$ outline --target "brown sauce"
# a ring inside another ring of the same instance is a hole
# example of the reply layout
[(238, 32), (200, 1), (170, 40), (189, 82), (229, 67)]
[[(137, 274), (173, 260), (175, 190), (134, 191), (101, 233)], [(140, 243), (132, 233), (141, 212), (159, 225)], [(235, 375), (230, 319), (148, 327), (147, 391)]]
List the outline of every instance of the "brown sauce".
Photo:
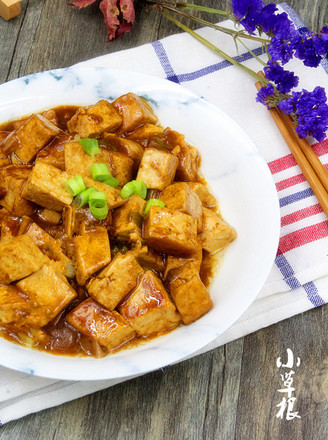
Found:
[[(76, 285), (75, 281), (69, 281), (79, 295), (53, 320), (40, 330), (37, 338), (29, 329), (0, 324), (0, 335), (10, 341), (30, 347), (29, 340), (34, 339), (33, 348), (59, 355), (90, 356), (100, 357), (106, 354), (106, 349), (89, 337), (84, 335), (65, 320), (66, 315), (89, 296), (86, 290)], [(78, 106), (59, 106), (52, 109), (56, 114), (58, 125), (63, 132), (38, 153), (38, 157), (45, 158), (54, 153), (61, 159), (63, 169), (65, 169), (64, 154), (64, 144), (68, 140), (67, 129), (67, 123), (77, 110)], [(56, 225), (43, 221), (40, 217), (40, 207), (36, 206), (34, 212), (30, 217), (55, 239), (64, 242), (66, 238), (62, 222)], [(216, 269), (220, 257), (203, 252), (203, 260), (200, 272), (200, 277), (207, 288)], [(154, 136), (152, 140), (143, 139), (141, 145), (170, 150), (170, 144), (178, 139), (179, 134), (165, 131), (164, 133)], [(0, 226), (13, 236), (17, 235), (21, 222), (20, 218), (9, 215), (0, 206)], [(172, 331), (168, 329), (156, 334), (145, 337), (138, 336), (124, 344), (124, 349), (132, 348)], [(0, 124), (0, 144), (6, 136), (28, 118), (24, 118)], [(152, 284), (148, 300), (148, 307), (154, 307), (163, 300), (162, 294)], [(111, 240), (112, 259), (118, 251), (123, 253), (130, 249), (130, 244), (118, 242)], [(106, 225), (104, 221), (98, 221), (93, 218), (93, 225), (103, 225), (109, 230), (111, 225)], [(164, 274), (153, 267), (153, 272), (164, 282)], [(150, 190), (150, 197), (158, 196), (158, 190)], [(206, 185), (205, 178), (199, 176), (197, 180)], [(166, 254), (158, 254), (165, 262)], [(81, 210), (80, 215), (89, 215)], [(111, 351), (115, 352), (123, 347), (119, 347)], [(0, 198), (5, 195), (0, 193)], [(1, 156), (1, 144), (0, 146), (0, 158)]]

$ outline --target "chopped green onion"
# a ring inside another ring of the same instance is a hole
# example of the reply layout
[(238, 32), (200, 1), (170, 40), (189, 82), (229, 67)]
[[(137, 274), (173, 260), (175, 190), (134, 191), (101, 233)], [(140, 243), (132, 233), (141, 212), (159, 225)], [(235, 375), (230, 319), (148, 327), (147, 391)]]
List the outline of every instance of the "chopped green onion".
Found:
[(165, 203), (162, 201), (158, 199), (149, 199), (147, 202), (144, 212), (144, 214), (145, 216), (148, 212), (151, 206), (154, 206), (165, 207)]
[(93, 179), (98, 181), (102, 181), (111, 186), (116, 187), (118, 186), (119, 182), (117, 179), (112, 176), (110, 172), (107, 164), (103, 163), (95, 163), (90, 166), (91, 174), (92, 172), (92, 177)]
[(117, 179), (114, 177), (110, 175), (111, 176), (109, 176), (103, 181), (108, 185), (116, 188), (117, 187), (119, 183), (118, 179)]
[(98, 191), (94, 192), (92, 192), (89, 197), (89, 207), (92, 214), (96, 219), (102, 220), (106, 218), (109, 210), (108, 208), (107, 201), (107, 197), (106, 193)]
[(87, 154), (92, 155), (90, 156), (94, 157), (94, 155), (100, 153), (99, 145), (98, 144), (98, 140), (90, 138), (85, 138), (83, 139), (79, 139), (80, 144), (82, 145)]
[(65, 184), (66, 189), (71, 193), (71, 195), (75, 196), (81, 192), (86, 189), (86, 187), (84, 183), (81, 175), (77, 175), (72, 178), (66, 181)]
[(147, 195), (147, 188), (146, 184), (142, 181), (140, 181), (134, 180), (135, 189), (135, 193), (139, 195), (141, 198), (145, 199)]
[(122, 187), (120, 194), (123, 199), (125, 199), (131, 196), (131, 195), (136, 194), (145, 199), (147, 195), (147, 188), (146, 184), (142, 181), (132, 180)]
[(79, 209), (81, 208), (89, 202), (90, 194), (93, 192), (97, 191), (97, 189), (92, 187), (91, 187), (79, 193), (75, 198), (73, 202), (73, 207), (77, 209)]
[(121, 190), (120, 195), (123, 199), (125, 199), (129, 197), (133, 194), (135, 193), (135, 187), (133, 181), (131, 181), (126, 184), (125, 184)]

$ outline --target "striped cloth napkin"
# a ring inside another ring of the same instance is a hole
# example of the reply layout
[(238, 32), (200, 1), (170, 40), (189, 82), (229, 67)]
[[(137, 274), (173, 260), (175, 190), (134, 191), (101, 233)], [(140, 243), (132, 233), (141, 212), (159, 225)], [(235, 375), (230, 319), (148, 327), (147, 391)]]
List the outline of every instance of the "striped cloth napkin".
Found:
[[(281, 235), (278, 252), (271, 272), (263, 288), (252, 305), (231, 328), (197, 354), (214, 348), (264, 327), (328, 302), (328, 221), (281, 136), (271, 119), (265, 107), (255, 102), (255, 88), (251, 79), (237, 68), (215, 55), (187, 34), (182, 33), (132, 49), (103, 56), (80, 64), (90, 66), (118, 67), (155, 75), (180, 84), (203, 96), (235, 119), (256, 144), (269, 166), (279, 195), (281, 212)], [(39, 378), (0, 367), (0, 425), (34, 412), (60, 404), (116, 384), (121, 380), (80, 382), (62, 381)], [(291, 67), (300, 78), (300, 86), (309, 91), (319, 84), (328, 90), (328, 63), (324, 62), (318, 69), (310, 69), (295, 61)], [(258, 70), (258, 64), (244, 51), (237, 52), (231, 38), (207, 28), (202, 28), (199, 33), (249, 67)], [(313, 146), (323, 163), (328, 163), (328, 139)], [(285, 10), (298, 28), (303, 28), (304, 24), (287, 4), (281, 4), (280, 9)], [(257, 55), (261, 55), (261, 49), (256, 42), (250, 46)]]

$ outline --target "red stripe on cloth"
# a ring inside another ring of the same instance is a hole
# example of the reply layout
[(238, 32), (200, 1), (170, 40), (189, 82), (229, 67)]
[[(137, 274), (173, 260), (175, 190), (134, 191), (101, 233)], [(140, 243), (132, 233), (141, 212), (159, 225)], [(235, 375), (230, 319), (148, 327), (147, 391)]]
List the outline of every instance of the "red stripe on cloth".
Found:
[(319, 204), (317, 204), (302, 209), (282, 217), (281, 220), (281, 225), (282, 227), (296, 222), (306, 218), (310, 217), (319, 213), (324, 212)]
[(282, 190), (290, 187), (297, 184), (305, 181), (305, 178), (303, 174), (297, 174), (299, 175), (292, 176), (276, 183), (276, 187), (277, 191), (281, 191)]
[(298, 230), (284, 236), (280, 238), (278, 250), (277, 254), (279, 255), (317, 240), (324, 238), (328, 236), (328, 220), (317, 224), (302, 228)]
[[(296, 162), (291, 153), (287, 155), (272, 161), (268, 163), (269, 168), (272, 174), (274, 174), (295, 166), (296, 166)], [(325, 139), (325, 140), (319, 143), (313, 145), (313, 149), (318, 157), (328, 153), (328, 139)]]

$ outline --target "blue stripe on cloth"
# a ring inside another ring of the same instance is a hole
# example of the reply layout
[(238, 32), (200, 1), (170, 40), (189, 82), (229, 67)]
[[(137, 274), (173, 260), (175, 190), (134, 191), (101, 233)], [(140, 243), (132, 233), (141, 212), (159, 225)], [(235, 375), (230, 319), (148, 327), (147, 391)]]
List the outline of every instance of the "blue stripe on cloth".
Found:
[(283, 276), (286, 283), (291, 289), (294, 289), (302, 286), (305, 291), (310, 302), (316, 307), (320, 306), (325, 304), (325, 301), (321, 297), (318, 292), (315, 282), (311, 281), (302, 285), (296, 277), (294, 271), (284, 254), (280, 254), (276, 256), (275, 263)]
[(179, 81), (177, 77), (174, 72), (173, 68), (170, 62), (166, 52), (162, 43), (158, 40), (154, 42), (152, 42), (152, 45), (159, 60), (168, 80), (173, 81), (171, 82), (179, 83)]
[(283, 207), (300, 200), (302, 200), (313, 195), (312, 189), (311, 188), (307, 188), (307, 189), (288, 195), (284, 197), (280, 198), (279, 203), (280, 207)]

